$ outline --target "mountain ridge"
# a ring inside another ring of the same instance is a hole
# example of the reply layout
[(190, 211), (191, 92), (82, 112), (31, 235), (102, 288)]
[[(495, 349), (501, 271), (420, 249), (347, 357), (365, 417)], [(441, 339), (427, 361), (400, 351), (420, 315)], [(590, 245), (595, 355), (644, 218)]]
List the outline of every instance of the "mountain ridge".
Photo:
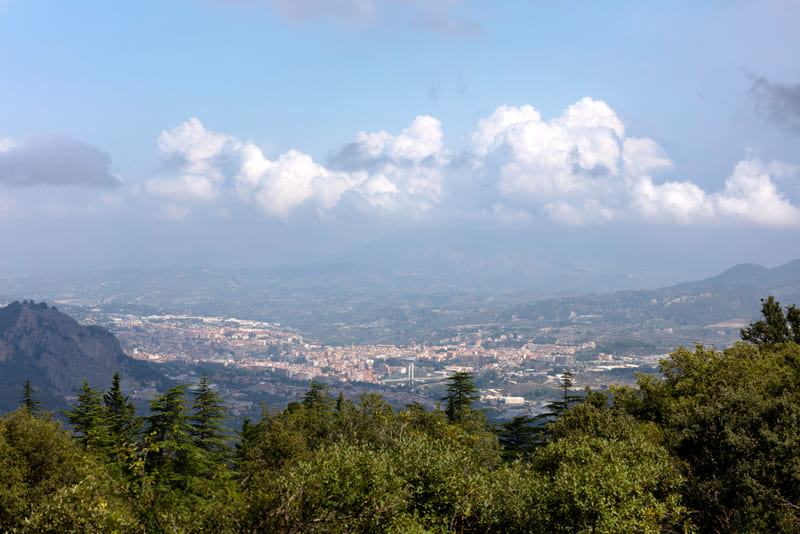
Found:
[(123, 384), (127, 391), (135, 394), (163, 381), (163, 377), (143, 362), (132, 359), (123, 352), (118, 340), (111, 332), (99, 326), (82, 326), (74, 319), (43, 302), (38, 304), (32, 301), (16, 301), (0, 309), (0, 410), (7, 411), (14, 408), (19, 396), (14, 394), (25, 380), (30, 380), (36, 389), (46, 393), (47, 399), (42, 399), (61, 408), (59, 399), (71, 397), (85, 378), (93, 387), (104, 387), (109, 384), (114, 373), (119, 372), (123, 378)]

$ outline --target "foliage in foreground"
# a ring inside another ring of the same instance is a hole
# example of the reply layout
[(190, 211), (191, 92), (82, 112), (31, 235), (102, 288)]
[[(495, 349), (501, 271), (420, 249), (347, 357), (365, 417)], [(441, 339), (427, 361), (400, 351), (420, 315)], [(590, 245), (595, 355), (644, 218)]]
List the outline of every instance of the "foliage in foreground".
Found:
[(83, 384), (77, 405), (65, 414), (73, 426), (72, 436), (38, 408), (29, 383), (20, 409), (0, 418), (0, 532), (409, 532), (612, 533), (635, 532), (796, 532), (800, 530), (800, 360), (794, 306), (784, 316), (771, 298), (765, 301), (764, 319), (742, 332), (748, 342), (721, 352), (680, 348), (661, 364), (660, 376), (640, 375), (638, 388), (612, 388), (609, 395), (592, 391), (580, 400), (568, 394), (566, 375), (563, 397), (544, 418), (517, 418), (494, 431), (474, 406), (475, 392), (470, 374), (453, 376), (442, 411), (412, 405), (396, 412), (380, 395), (368, 394), (352, 400), (332, 396), (324, 385), (315, 382), (303, 399), (282, 410), (265, 410), (259, 422), (245, 421), (233, 450), (225, 422), (224, 405), (205, 376), (198, 387), (177, 386), (152, 401), (150, 416), (138, 418), (115, 377), (106, 395)]

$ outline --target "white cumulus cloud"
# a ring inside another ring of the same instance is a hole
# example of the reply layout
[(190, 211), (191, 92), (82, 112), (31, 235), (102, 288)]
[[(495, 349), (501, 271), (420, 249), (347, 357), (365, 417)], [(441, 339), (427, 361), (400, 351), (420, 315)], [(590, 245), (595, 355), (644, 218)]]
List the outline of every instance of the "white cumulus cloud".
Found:
[(707, 193), (696, 185), (690, 182), (668, 182), (656, 185), (650, 177), (644, 177), (634, 184), (630, 193), (632, 197), (630, 207), (632, 211), (643, 219), (658, 222), (688, 224), (698, 221), (711, 218), (714, 213), (713, 204), (709, 202)]
[(266, 214), (279, 217), (288, 217), (291, 211), (313, 199), (320, 210), (332, 209), (343, 192), (352, 187), (350, 176), (346, 173), (333, 172), (314, 162), (310, 156), (291, 149), (276, 160), (268, 163), (258, 175), (249, 174), (246, 183), (251, 192), (251, 197)]
[(396, 160), (406, 160), (419, 161), (431, 156), (435, 156), (442, 151), (442, 134), (440, 121), (430, 116), (419, 116), (414, 119), (409, 127), (405, 129), (399, 135), (394, 136), (384, 131), (376, 133), (366, 133), (362, 132), (357, 135), (355, 143), (362, 151), (364, 156), (371, 158), (386, 157)]
[(778, 189), (774, 180), (790, 176), (795, 173), (795, 168), (781, 162), (765, 163), (758, 158), (748, 158), (737, 163), (731, 176), (727, 178), (721, 191), (709, 193), (691, 182), (667, 182), (656, 186), (649, 177), (642, 178), (633, 188), (631, 205), (642, 219), (664, 222), (674, 222), (680, 224), (721, 224), (734, 223), (773, 227), (800, 227), (800, 208), (792, 204)]
[(764, 163), (758, 157), (738, 162), (730, 178), (726, 180), (724, 190), (714, 196), (713, 200), (719, 214), (727, 219), (751, 222), (759, 225), (780, 227), (784, 226), (795, 227), (800, 226), (800, 208), (794, 205), (779, 192), (773, 178), (781, 179), (796, 173), (796, 168), (781, 162)]
[(643, 137), (627, 137), (623, 122), (605, 102), (587, 97), (566, 108), (560, 116), (546, 121), (532, 105), (498, 107), (492, 114), (479, 120), (472, 131), (470, 149), (454, 158), (445, 146), (440, 120), (420, 115), (399, 132), (359, 132), (323, 163), (296, 149), (270, 158), (257, 144), (206, 129), (196, 117), (162, 134), (158, 140), (159, 153), (164, 164), (161, 174), (145, 182), (142, 190), (182, 208), (165, 208), (166, 218), (186, 218), (191, 202), (216, 202), (221, 198), (254, 206), (267, 216), (288, 219), (299, 213), (327, 218), (356, 212), (376, 216), (390, 214), (414, 218), (434, 214), (441, 217), (453, 212), (493, 214), (496, 219), (508, 222), (531, 220), (541, 213), (560, 224), (579, 225), (619, 222), (690, 225), (740, 224), (777, 227), (800, 227), (800, 209), (778, 187), (795, 175), (796, 168), (781, 162), (766, 163), (755, 157), (738, 162), (730, 176), (717, 188), (705, 188), (687, 177), (658, 180), (658, 172), (672, 171), (673, 163), (657, 141)]
[(674, 165), (662, 148), (653, 139), (626, 137), (623, 123), (607, 104), (587, 97), (570, 106), (557, 118), (546, 120), (531, 106), (500, 106), (488, 117), (480, 120), (472, 134), (474, 169), (496, 179), (497, 193), (507, 201), (528, 209), (540, 209), (554, 221), (564, 224), (578, 225), (614, 221), (642, 221), (663, 224), (744, 224), (779, 227), (800, 226), (800, 209), (780, 192), (775, 180), (791, 176), (796, 168), (779, 162), (767, 163), (751, 158), (739, 162), (720, 191), (708, 191), (690, 180), (670, 180), (659, 183), (652, 174), (669, 169)]
[(630, 176), (638, 176), (647, 175), (653, 171), (670, 168), (673, 164), (666, 155), (663, 150), (655, 141), (645, 138), (626, 138), (623, 143), (622, 153), (622, 157), (626, 174)]
[(480, 120), (472, 135), (475, 153), (479, 156), (486, 156), (487, 172), (499, 174), (498, 189), (502, 194), (510, 197), (525, 198), (533, 202), (556, 200), (562, 197), (589, 195), (602, 188), (602, 183), (617, 176), (621, 150), (620, 141), (624, 136), (624, 126), (607, 104), (587, 97), (571, 106), (558, 118), (548, 121), (542, 120), (540, 113), (530, 106), (515, 107), (501, 106), (490, 117)]
[(397, 135), (382, 131), (374, 133), (360, 132), (327, 165), (314, 161), (312, 157), (297, 150), (290, 150), (274, 159), (268, 158), (260, 148), (251, 142), (243, 142), (232, 136), (208, 131), (196, 117), (160, 135), (158, 145), (164, 165), (162, 174), (145, 182), (143, 189), (145, 193), (175, 201), (213, 201), (225, 194), (253, 204), (270, 217), (287, 218), (304, 205), (323, 215), (338, 209), (346, 196), (348, 206), (357, 206), (376, 213), (395, 212), (420, 213), (429, 210), (440, 202), (442, 194), (441, 174), (448, 161), (448, 153), (444, 150), (440, 122), (432, 117), (419, 116)]
[(144, 187), (146, 192), (158, 196), (209, 201), (217, 198), (225, 185), (226, 179), (224, 171), (228, 159), (241, 149), (241, 143), (234, 137), (207, 131), (198, 118), (192, 118), (177, 127), (161, 133), (158, 140), (158, 148), (168, 170), (172, 171), (170, 175), (157, 177), (147, 181)]

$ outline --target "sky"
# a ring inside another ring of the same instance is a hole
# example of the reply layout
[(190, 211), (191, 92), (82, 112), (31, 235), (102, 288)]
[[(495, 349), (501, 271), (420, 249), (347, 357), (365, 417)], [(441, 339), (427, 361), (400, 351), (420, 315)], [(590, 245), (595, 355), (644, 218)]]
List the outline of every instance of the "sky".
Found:
[(662, 264), (678, 276), (710, 274), (742, 261), (773, 266), (800, 257), (800, 13), (798, 0), (629, 2), (426, 0), (144, 0), (135, 2), (0, 0), (0, 271), (5, 274), (185, 265), (244, 267), (325, 261), (393, 233), (448, 228), (464, 233), (491, 227), (511, 249), (520, 241), (576, 251), (588, 263), (602, 260), (632, 271)]

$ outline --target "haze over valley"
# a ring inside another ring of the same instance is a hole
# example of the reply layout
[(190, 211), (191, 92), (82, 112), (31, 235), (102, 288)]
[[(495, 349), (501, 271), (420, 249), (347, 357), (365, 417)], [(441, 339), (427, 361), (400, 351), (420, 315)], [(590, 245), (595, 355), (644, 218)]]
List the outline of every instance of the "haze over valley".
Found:
[[(101, 325), (116, 334), (126, 355), (150, 364), (156, 374), (133, 392), (143, 400), (158, 386), (153, 377), (166, 375), (175, 381), (196, 380), (200, 369), (216, 369), (214, 377), (225, 390), (236, 413), (255, 414), (264, 399), (280, 407), (298, 396), (312, 379), (333, 385), (354, 396), (360, 391), (380, 391), (399, 406), (413, 401), (433, 406), (447, 377), (456, 370), (468, 370), (477, 376), (486, 407), (500, 419), (521, 411), (536, 414), (557, 394), (558, 375), (572, 371), (577, 389), (633, 383), (634, 371), (647, 371), (679, 345), (690, 347), (698, 343), (721, 350), (740, 340), (740, 330), (760, 316), (759, 296), (769, 294), (784, 302), (800, 302), (800, 260), (771, 269), (753, 264), (739, 265), (711, 278), (662, 288), (555, 297), (533, 291), (462, 291), (442, 284), (437, 276), (418, 270), (413, 277), (348, 265), (305, 266), (282, 270), (237, 272), (211, 269), (191, 270), (175, 268), (143, 273), (98, 273), (47, 280), (34, 277), (7, 278), (0, 290), (10, 302), (16, 294), (27, 294), (51, 303), (87, 325)], [(57, 381), (53, 394), (71, 398), (70, 390), (83, 378), (74, 373)], [(17, 371), (7, 373), (9, 392), (21, 375)], [(65, 349), (51, 348), (44, 352), (60, 355)]]
[(482, 533), (559, 534), (800, 532), (800, 31), (800, 1), (555, 2), (462, 0), (187, 0), (122, 2), (0, 0), (0, 472), (0, 533), (80, 532), (159, 533)]
[[(47, 303), (87, 326), (100, 325), (117, 335), (126, 354), (153, 363), (174, 380), (196, 379), (199, 365), (264, 373), (264, 383), (319, 380), (401, 390), (433, 404), (448, 373), (466, 367), (485, 377), (491, 395), (524, 397), (523, 410), (538, 411), (567, 367), (578, 373), (575, 388), (632, 380), (634, 365), (651, 365), (680, 345), (725, 348), (739, 340), (739, 330), (759, 317), (760, 299), (773, 295), (786, 305), (798, 302), (800, 87), (793, 50), (800, 48), (796, 2), (771, 0), (763, 6), (740, 3), (588, 6), (573, 4), (389, 1), (342, 2), (196, 1), (101, 7), (47, 0), (6, 0), (0, 3), (0, 47), (4, 68), (0, 90), (0, 300)], [(608, 375), (580, 378), (602, 362)]]

